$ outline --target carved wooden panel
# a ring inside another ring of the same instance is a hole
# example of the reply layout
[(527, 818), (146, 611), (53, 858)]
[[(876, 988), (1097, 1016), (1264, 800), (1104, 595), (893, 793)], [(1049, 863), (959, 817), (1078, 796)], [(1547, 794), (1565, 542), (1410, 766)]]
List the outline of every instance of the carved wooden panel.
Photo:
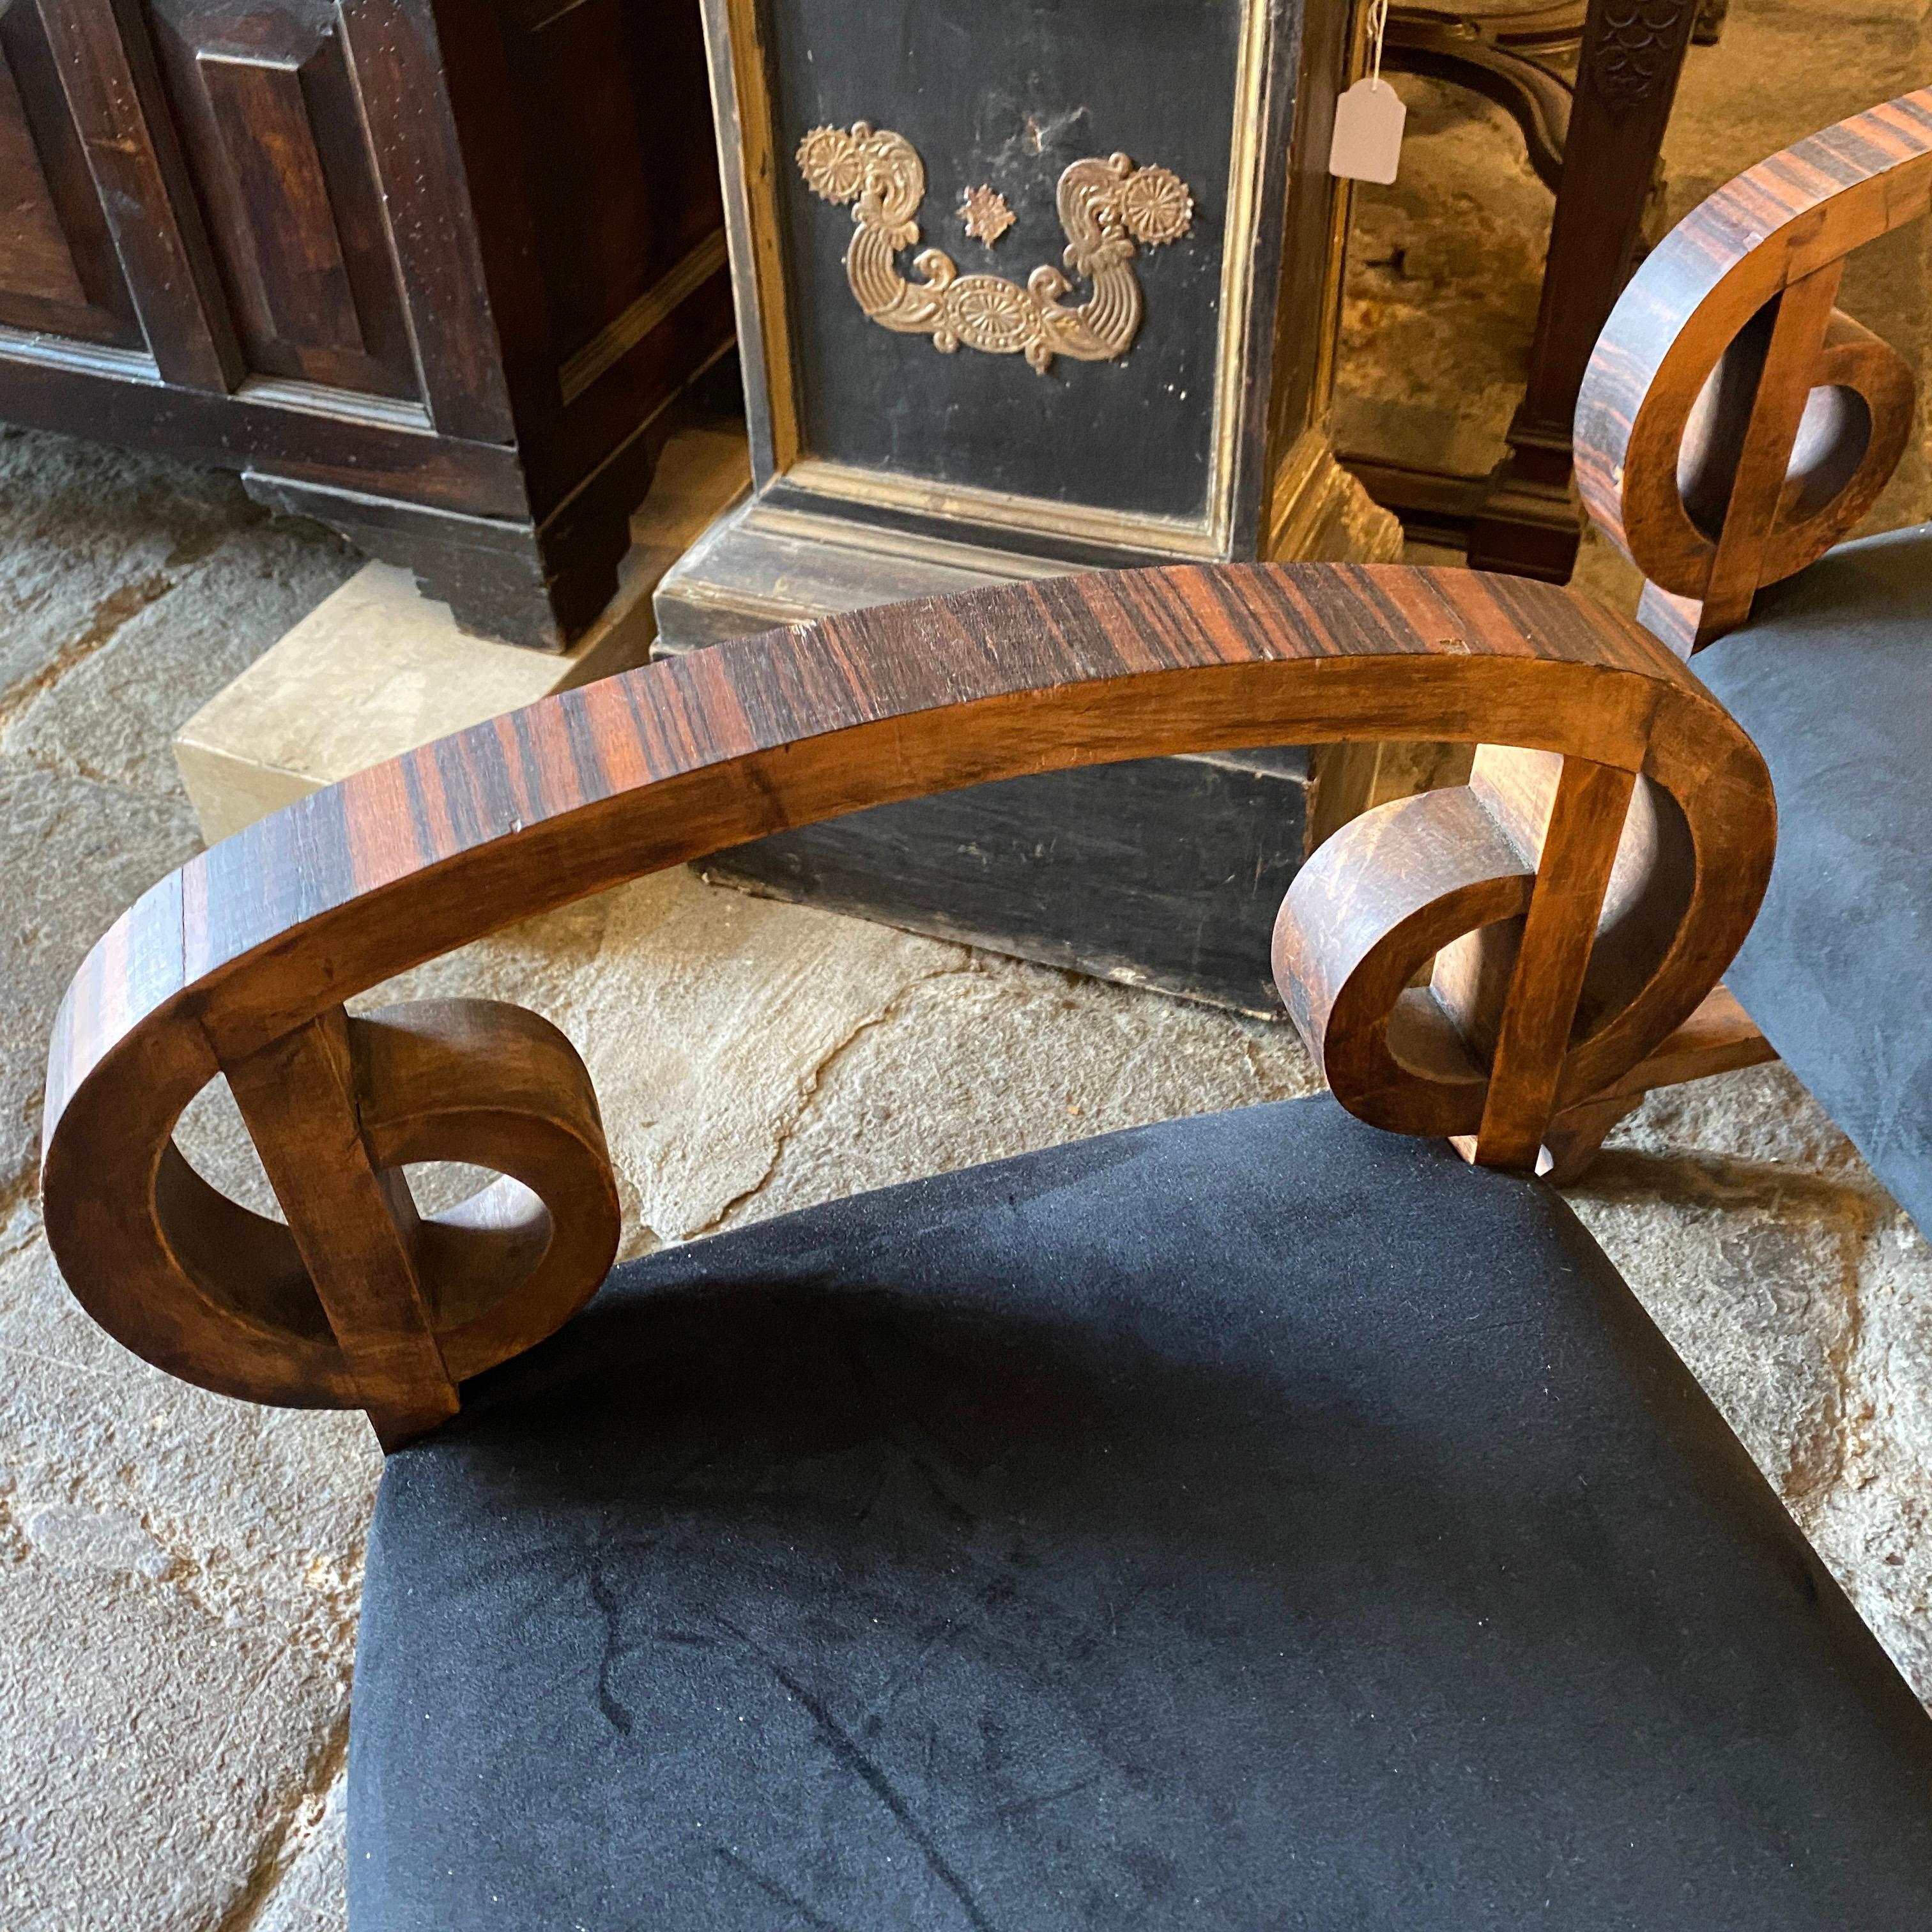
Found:
[(414, 398), (419, 392), (378, 184), (335, 5), (317, 0), (149, 0), (148, 11), (170, 103), (232, 305), (245, 358), (250, 370), (348, 390)]
[(731, 340), (731, 301), (697, 0), (0, 0), (0, 419), (94, 436), (241, 470), (259, 500), (317, 517), (410, 568), (466, 628), (548, 650), (572, 642), (610, 600), (653, 452), (642, 431), (658, 407)]
[(74, 125), (65, 111), (56, 68), (34, 0), (0, 0), (0, 324), (127, 346), (139, 346), (141, 338)]

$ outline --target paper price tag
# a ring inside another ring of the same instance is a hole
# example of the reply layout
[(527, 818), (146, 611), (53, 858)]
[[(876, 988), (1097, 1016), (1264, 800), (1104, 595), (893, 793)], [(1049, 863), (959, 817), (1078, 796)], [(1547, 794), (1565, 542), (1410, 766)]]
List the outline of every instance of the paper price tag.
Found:
[(1396, 179), (1406, 113), (1406, 104), (1390, 84), (1376, 76), (1357, 81), (1336, 101), (1328, 172), (1338, 177), (1386, 184)]

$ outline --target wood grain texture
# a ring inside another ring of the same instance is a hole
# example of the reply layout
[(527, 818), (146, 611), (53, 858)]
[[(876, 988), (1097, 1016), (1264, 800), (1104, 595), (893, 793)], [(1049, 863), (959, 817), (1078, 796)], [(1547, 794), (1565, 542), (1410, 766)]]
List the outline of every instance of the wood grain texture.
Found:
[[(49, 1235), (74, 1292), (106, 1328), (149, 1360), (208, 1386), (272, 1402), (358, 1405), (356, 1377), (284, 1237), (206, 1188), (172, 1150), (172, 1125), (200, 1087), (317, 1022), (358, 992), (484, 933), (626, 879), (763, 835), (894, 800), (1033, 772), (1188, 752), (1356, 739), (1489, 741), (1644, 777), (1682, 838), (1652, 838), (1677, 914), (1614, 1006), (1594, 1006), (1562, 1060), (1553, 1105), (1574, 1106), (1626, 1073), (1691, 1015), (1744, 938), (1769, 873), (1773, 808), (1762, 760), (1732, 719), (1662, 646), (1636, 626), (1565, 591), (1520, 580), (1392, 566), (1196, 566), (1054, 579), (835, 617), (661, 662), (458, 734), (300, 802), (206, 853), (145, 895), (90, 954), (63, 1003), (50, 1052), (42, 1180)], [(1373, 811), (1316, 856), (1284, 909), (1291, 998), (1318, 1051), (1354, 960), (1381, 968), (1422, 923), (1432, 945), (1527, 908), (1536, 867), (1480, 796), (1456, 790)], [(436, 1340), (458, 1381), (546, 1330), (596, 1285), (601, 1232), (526, 1312), (506, 1264), (488, 1308), (436, 1319)], [(1440, 1078), (1402, 1060), (1398, 1041), (1381, 1088), (1348, 1103), (1410, 1132), (1472, 1132), (1484, 1112), (1480, 1066)], [(521, 1131), (565, 1108), (556, 1065), (505, 1105)], [(1409, 862), (1398, 813), (1462, 811)], [(208, 1259), (215, 1220), (227, 1251), (260, 1257), (259, 1276)], [(382, 1145), (366, 1090), (362, 1116), (374, 1166), (418, 1157)], [(1643, 930), (1613, 884), (1605, 926)], [(1362, 1025), (1386, 1047), (1389, 1015), (1368, 1012)], [(1470, 886), (1449, 916), (1431, 908)], [(487, 1054), (463, 1076), (487, 1084)]]
[(68, 338), (131, 350), (142, 340), (77, 126), (60, 84), (56, 57), (38, 7), (16, 4), (0, 10), (0, 322), (26, 332), (47, 330)]
[(1510, 970), (1490, 1070), (1474, 1157), (1481, 1164), (1533, 1169), (1551, 1115), (1606, 893), (1622, 838), (1636, 774), (1573, 757), (1564, 760), (1546, 824), (1535, 888), (1525, 913), (1522, 940)]
[(1768, 543), (1784, 495), (1786, 470), (1833, 313), (1844, 262), (1832, 261), (1786, 286), (1777, 298), (1766, 353), (1724, 506), (1716, 544), (1702, 597), (1704, 627), (1734, 628), (1745, 620), (1766, 569)]
[(308, 382), (331, 390), (421, 401), (419, 383), (371, 146), (337, 12), (309, 0), (256, 0), (244, 9), (230, 0), (145, 0), (144, 15), (184, 158), (207, 219), (208, 244), (220, 267), (242, 354), (251, 374)]
[(84, 310), (88, 303), (70, 242), (65, 231), (13, 70), (6, 42), (0, 39), (0, 182), (5, 184), (0, 194), (0, 316), (11, 320), (8, 303), (26, 298), (62, 314)]
[(195, 65), (244, 213), (235, 226), (250, 230), (257, 245), (246, 292), (259, 307), (266, 338), (296, 344), (312, 341), (323, 350), (360, 356), (368, 346), (350, 286), (315, 134), (308, 114), (299, 69), (270, 62), (238, 60), (202, 52)]
[(164, 380), (172, 386), (224, 394), (240, 383), (245, 372), (198, 206), (164, 101), (148, 34), (130, 0), (47, 0), (38, 10), (59, 70), (59, 80), (148, 349)]
[(418, 1218), (400, 1169), (378, 1168), (364, 1140), (348, 1016), (338, 1006), (226, 1069), (230, 1088), (287, 1220), (290, 1236), (364, 1407), (385, 1444), (392, 1444), (454, 1414), (460, 1404), (437, 1345), (428, 1301), (412, 1254)]
[(1577, 475), (1586, 508), (1651, 580), (1664, 628), (1696, 648), (1742, 621), (1756, 589), (1799, 571), (1846, 534), (1874, 502), (1904, 451), (1911, 424), (1912, 373), (1895, 352), (1831, 305), (1840, 263), (1855, 248), (1920, 217), (1932, 206), (1932, 88), (1846, 120), (1760, 164), (1712, 196), (1677, 226), (1631, 280), (1601, 335), (1581, 391), (1575, 422)]
[(1727, 988), (1720, 985), (1708, 994), (1694, 1014), (1653, 1053), (1598, 1095), (1558, 1114), (1550, 1124), (1544, 1139), (1550, 1164), (1538, 1169), (1559, 1185), (1578, 1178), (1594, 1159), (1606, 1136), (1617, 1123), (1640, 1106), (1650, 1090), (1774, 1061), (1780, 1057)]

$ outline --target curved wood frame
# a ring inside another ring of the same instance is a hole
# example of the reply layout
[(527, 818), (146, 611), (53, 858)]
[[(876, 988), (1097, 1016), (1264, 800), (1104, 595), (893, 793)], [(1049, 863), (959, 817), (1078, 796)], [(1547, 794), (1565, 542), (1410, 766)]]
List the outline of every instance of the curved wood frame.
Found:
[(1917, 218), (1932, 208), (1932, 88), (1922, 89), (1838, 124), (1766, 160), (1716, 192), (1682, 220), (1633, 278), (1598, 340), (1575, 417), (1576, 475), (1588, 512), (1652, 582), (1641, 615), (1652, 629), (1687, 655), (1742, 623), (1759, 587), (1796, 573), (1842, 538), (1870, 508), (1902, 455), (1912, 424), (1912, 374), (1897, 353), (1834, 307), (1846, 255)]
[[(654, 664), (443, 740), (286, 808), (205, 854), (146, 894), (90, 953), (62, 1005), (50, 1055), (42, 1178), (48, 1235), (70, 1286), (96, 1318), (140, 1354), (203, 1385), (263, 1402), (364, 1406), (392, 1444), (454, 1411), (458, 1382), (558, 1327), (596, 1286), (616, 1241), (615, 1197), (588, 1079), (562, 1036), (519, 1010), (469, 1003), (348, 1019), (344, 998), (526, 915), (741, 841), (878, 804), (1032, 771), (1172, 753), (1360, 738), (1486, 740), (1471, 788), (1381, 808), (1323, 850), (1285, 904), (1276, 952), (1287, 998), (1343, 1101), (1385, 1126), (1472, 1136), (1474, 1159), (1527, 1169), (1552, 1118), (1624, 1078), (1694, 1013), (1747, 932), (1768, 878), (1774, 832), (1768, 778), (1754, 746), (1718, 704), (1640, 628), (1560, 589), (1460, 571), (1282, 566), (1184, 568), (1059, 579), (842, 616)], [(181, 1112), (218, 1070), (226, 1073), (288, 1218), (286, 1230), (218, 1195), (172, 1146)], [(403, 1162), (477, 1160), (507, 1177), (458, 1216), (419, 1220), (400, 1178)], [(1434, 988), (1404, 992), (1419, 962), (1439, 950)]]

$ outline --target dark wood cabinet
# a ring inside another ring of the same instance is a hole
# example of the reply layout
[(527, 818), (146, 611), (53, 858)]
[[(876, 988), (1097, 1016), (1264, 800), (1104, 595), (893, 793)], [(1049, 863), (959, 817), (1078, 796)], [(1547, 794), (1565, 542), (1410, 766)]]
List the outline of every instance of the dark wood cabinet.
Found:
[(730, 297), (700, 22), (692, 0), (0, 0), (0, 418), (147, 446), (239, 470), (258, 500), (320, 518), (380, 557), (405, 566), (470, 628), (542, 648), (566, 646), (612, 595), (629, 512), (648, 481), (652, 417), (731, 339)]
[[(1352, 0), (704, 0), (738, 298), (753, 486), (668, 572), (656, 592), (658, 652), (674, 652), (868, 604), (1102, 568), (1268, 558), (1384, 562), (1400, 552), (1400, 530), (1337, 465), (1329, 425), (1345, 194), (1327, 170), (1337, 94), (1353, 75), (1361, 10)], [(1382, 770), (1372, 749), (1265, 746), (1047, 773), (854, 814), (714, 856), (710, 872), (760, 890), (1260, 1013), (1280, 1013), (1267, 963), (1276, 912), (1316, 827), (1370, 802)]]

